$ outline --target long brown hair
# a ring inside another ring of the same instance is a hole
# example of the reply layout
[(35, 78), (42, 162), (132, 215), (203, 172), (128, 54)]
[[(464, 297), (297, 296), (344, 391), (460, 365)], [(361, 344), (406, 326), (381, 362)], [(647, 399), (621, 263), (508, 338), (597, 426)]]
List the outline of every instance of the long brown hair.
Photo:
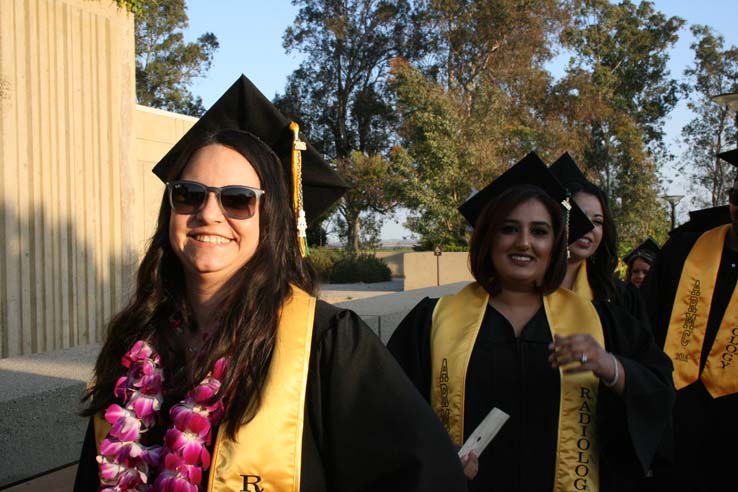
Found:
[(588, 281), (593, 291), (596, 300), (614, 300), (616, 293), (615, 285), (613, 279), (618, 262), (617, 249), (617, 232), (605, 193), (597, 186), (589, 182), (574, 182), (567, 185), (572, 195), (579, 193), (586, 193), (597, 198), (603, 210), (603, 233), (601, 242), (593, 254), (585, 260), (587, 264), (587, 273)]
[(549, 264), (540, 287), (541, 293), (546, 294), (551, 293), (559, 287), (564, 278), (566, 271), (566, 242), (563, 224), (564, 217), (561, 206), (557, 203), (542, 189), (531, 185), (522, 185), (509, 188), (489, 203), (480, 214), (471, 237), (469, 258), (471, 271), (476, 281), (480, 283), (491, 295), (499, 292), (500, 288), (492, 260), (492, 248), (494, 239), (499, 232), (502, 225), (514, 208), (527, 201), (535, 199), (542, 203), (551, 215), (554, 237), (554, 243)]
[(200, 350), (197, 357), (187, 361), (186, 348), (173, 328), (173, 319), (188, 329), (197, 329), (186, 295), (183, 268), (169, 242), (170, 206), (165, 192), (161, 203), (157, 227), (138, 270), (136, 288), (129, 304), (112, 319), (108, 326), (108, 335), (95, 365), (95, 382), (83, 398), (90, 402), (83, 415), (92, 415), (104, 409), (113, 402), (113, 390), (116, 380), (124, 373), (120, 359), (138, 339), (149, 340), (161, 357), (164, 370), (166, 406), (179, 399), (211, 370), (217, 358), (227, 356), (229, 361), (221, 389), (227, 399), (223, 423), (229, 436), (233, 437), (241, 423), (252, 418), (259, 405), (274, 347), (280, 310), (291, 291), (291, 284), (311, 293), (315, 293), (316, 279), (314, 271), (301, 257), (297, 248), (295, 223), (280, 161), (268, 146), (252, 133), (226, 129), (197, 142), (183, 155), (180, 170), (184, 167), (196, 150), (210, 144), (219, 144), (229, 147), (243, 155), (255, 169), (266, 192), (260, 201), (260, 240), (254, 255), (226, 284), (222, 302), (213, 314), (217, 328)]

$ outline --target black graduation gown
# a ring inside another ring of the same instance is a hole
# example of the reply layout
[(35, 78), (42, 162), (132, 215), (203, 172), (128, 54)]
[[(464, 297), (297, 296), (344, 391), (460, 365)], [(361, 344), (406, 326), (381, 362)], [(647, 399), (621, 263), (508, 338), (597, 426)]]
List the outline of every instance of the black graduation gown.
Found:
[(624, 282), (616, 277), (613, 281), (616, 295), (613, 302), (639, 321), (648, 328), (648, 316), (640, 293), (640, 289), (629, 283)]
[[(390, 490), (415, 491), (465, 491), (466, 483), (458, 457), (445, 430), (380, 341), (355, 313), (319, 301), (316, 310), (308, 379), (303, 437), (301, 492)], [(88, 428), (75, 483), (75, 492), (98, 491), (98, 472), (93, 432)]]
[[(714, 399), (709, 395), (702, 382), (698, 381), (678, 391), (673, 414), (674, 428), (674, 469), (661, 472), (666, 474), (662, 487), (688, 491), (697, 490), (703, 491), (724, 490), (726, 483), (734, 482), (735, 456), (736, 451), (724, 451), (738, 441), (738, 428), (735, 424), (738, 414), (738, 393)], [(682, 232), (673, 234), (662, 249), (642, 288), (644, 299), (656, 341), (662, 348), (665, 341), (674, 301), (685, 260), (701, 233)], [(708, 319), (700, 364), (701, 373), (738, 278), (738, 253), (724, 246)]]
[[(544, 309), (540, 309), (516, 339), (512, 326), (497, 310), (488, 305), (471, 357), (466, 379), (464, 427), (465, 440), (493, 406), (509, 414), (510, 418), (480, 457), (478, 476), (468, 484), (471, 491), (553, 491), (560, 394), (559, 371), (550, 367), (548, 346), (552, 340)], [(644, 474), (661, 435), (673, 401), (670, 361), (653, 343), (650, 332), (620, 309), (595, 303), (602, 320), (607, 349), (617, 355), (627, 374), (624, 396), (619, 397), (601, 384), (597, 427), (601, 452), (601, 490), (632, 490), (632, 481)], [(430, 380), (431, 369), (430, 338), (431, 318), (437, 299), (426, 298), (417, 305), (401, 323), (388, 343), (388, 347), (425, 398), (430, 401)]]

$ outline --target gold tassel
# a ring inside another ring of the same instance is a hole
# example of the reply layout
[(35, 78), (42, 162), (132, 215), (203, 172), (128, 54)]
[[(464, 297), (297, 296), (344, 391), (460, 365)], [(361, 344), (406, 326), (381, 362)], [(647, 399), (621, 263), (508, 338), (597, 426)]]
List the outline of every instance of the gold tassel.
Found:
[(297, 232), (298, 246), (302, 257), (306, 257), (309, 253), (306, 236), (306, 232), (307, 226), (305, 213), (303, 207), (303, 194), (301, 174), (302, 174), (302, 168), (301, 151), (307, 150), (306, 144), (299, 139), (299, 125), (293, 121), (289, 126), (293, 134), (292, 156), (291, 161), (292, 167), (293, 199), (293, 207), (297, 228)]
[(569, 238), (569, 232), (570, 212), (572, 207), (570, 202), (570, 198), (567, 193), (567, 196), (561, 203), (565, 210), (564, 215), (564, 231), (567, 259), (568, 260), (570, 259)]

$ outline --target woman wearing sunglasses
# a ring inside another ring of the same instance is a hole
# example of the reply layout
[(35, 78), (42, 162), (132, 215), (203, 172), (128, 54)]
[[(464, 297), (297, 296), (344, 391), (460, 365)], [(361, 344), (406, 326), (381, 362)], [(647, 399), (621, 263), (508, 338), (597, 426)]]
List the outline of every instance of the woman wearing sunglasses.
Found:
[[(299, 250), (302, 201), (309, 220), (340, 196), (344, 185), (323, 162), (295, 137), (290, 148), (288, 123), (243, 76), (154, 169), (167, 183), (154, 235), (139, 268), (136, 290), (129, 304), (110, 322), (109, 334), (98, 359), (85, 413), (91, 418), (78, 469), (75, 491), (110, 490), (195, 491), (252, 491), (464, 490), (463, 474), (446, 433), (380, 342), (353, 312), (333, 307), (315, 299), (316, 277)], [(283, 162), (263, 140), (270, 141), (279, 150), (285, 137), (288, 141)], [(241, 129), (216, 130), (219, 125), (233, 128), (233, 122), (262, 132), (260, 137)], [(284, 164), (296, 170), (289, 182), (281, 171)]]
[[(476, 281), (455, 295), (421, 301), (396, 329), (387, 346), (444, 423), (454, 442), (460, 447), (494, 407), (510, 415), (497, 435), (480, 455), (462, 455), (470, 491), (522, 491), (631, 490), (635, 479), (647, 469), (669, 414), (673, 393), (669, 363), (648, 332), (621, 311), (612, 310), (607, 303), (592, 303), (559, 286), (566, 272), (567, 233), (564, 206), (566, 193), (539, 159), (532, 153), (461, 206), (460, 210), (474, 228), (470, 244), (470, 267)], [(572, 207), (572, 223), (582, 224), (580, 210)], [(585, 231), (575, 229), (574, 240)]]

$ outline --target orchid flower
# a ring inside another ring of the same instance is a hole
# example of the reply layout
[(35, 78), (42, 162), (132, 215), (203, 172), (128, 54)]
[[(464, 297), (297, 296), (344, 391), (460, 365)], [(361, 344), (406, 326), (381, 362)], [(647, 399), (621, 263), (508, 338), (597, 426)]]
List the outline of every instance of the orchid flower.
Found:
[(140, 441), (141, 434), (149, 430), (156, 424), (157, 416), (163, 402), (163, 370), (159, 367), (160, 358), (151, 346), (143, 340), (138, 340), (120, 361), (128, 371), (117, 380), (113, 392), (122, 404), (110, 404), (105, 413), (105, 420), (111, 424), (111, 429), (100, 445), (100, 454), (97, 458), (100, 470), (101, 492), (198, 492), (202, 479), (202, 472), (210, 467), (211, 457), (207, 447), (211, 440), (211, 429), (220, 422), (224, 411), (221, 391), (221, 380), (227, 368), (227, 360), (223, 357), (215, 363), (212, 371), (177, 404), (169, 412), (173, 424), (164, 435), (164, 445), (143, 446)]

